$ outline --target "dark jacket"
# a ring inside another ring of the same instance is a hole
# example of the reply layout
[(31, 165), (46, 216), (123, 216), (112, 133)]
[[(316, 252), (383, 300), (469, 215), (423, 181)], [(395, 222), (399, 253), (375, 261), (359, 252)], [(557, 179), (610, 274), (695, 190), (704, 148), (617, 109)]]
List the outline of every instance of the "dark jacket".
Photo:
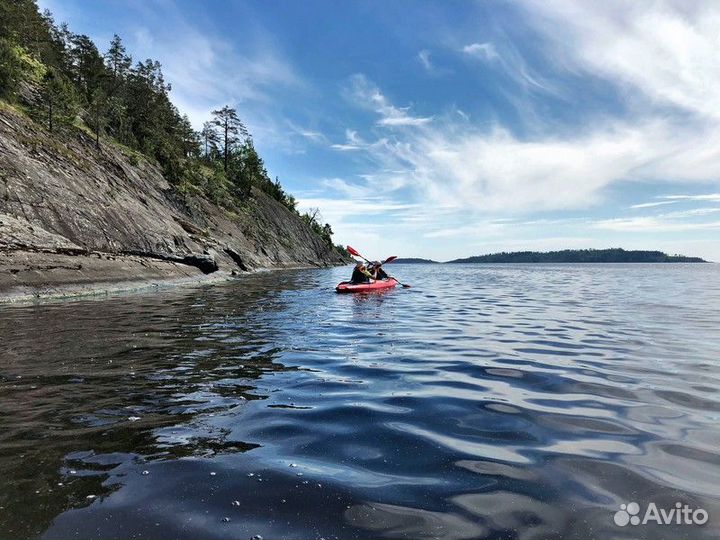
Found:
[(370, 277), (366, 274), (361, 271), (357, 268), (355, 268), (352, 273), (351, 282), (356, 283), (367, 283), (370, 281)]

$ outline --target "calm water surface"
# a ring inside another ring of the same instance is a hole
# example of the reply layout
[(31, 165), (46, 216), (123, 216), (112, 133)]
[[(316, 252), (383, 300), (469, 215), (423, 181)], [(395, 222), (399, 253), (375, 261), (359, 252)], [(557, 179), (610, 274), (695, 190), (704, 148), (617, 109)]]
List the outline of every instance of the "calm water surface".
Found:
[[(0, 537), (5, 538), (326, 538), (717, 538), (720, 534), (720, 284), (719, 265), (596, 265), (397, 266), (391, 270), (415, 287), (366, 296), (336, 295), (331, 288), (349, 273), (348, 268), (268, 273), (246, 277), (227, 285), (27, 306), (0, 306)], [(670, 510), (677, 501), (709, 512), (707, 525), (614, 525), (613, 515), (622, 504), (635, 501), (644, 509), (651, 502)]]

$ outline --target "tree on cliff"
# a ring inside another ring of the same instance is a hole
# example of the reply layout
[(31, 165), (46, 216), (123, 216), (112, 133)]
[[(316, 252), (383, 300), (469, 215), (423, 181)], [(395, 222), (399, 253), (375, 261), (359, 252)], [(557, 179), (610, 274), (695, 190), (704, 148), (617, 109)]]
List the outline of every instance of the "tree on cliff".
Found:
[(69, 37), (70, 47), (68, 52), (69, 62), (69, 71), (75, 85), (80, 91), (84, 99), (88, 103), (92, 101), (94, 92), (101, 89), (104, 85), (107, 73), (103, 59), (95, 45), (88, 36), (71, 34)]
[(237, 111), (229, 106), (225, 106), (221, 109), (212, 111), (213, 119), (211, 123), (220, 130), (220, 136), (223, 143), (222, 147), (223, 155), (223, 166), (226, 173), (228, 170), (229, 159), (233, 147), (242, 139), (247, 138), (249, 134), (247, 129), (237, 115)]
[(108, 96), (102, 88), (99, 87), (92, 90), (89, 102), (90, 119), (90, 123), (95, 135), (95, 144), (97, 148), (100, 148), (100, 139), (101, 135), (104, 131), (109, 104)]
[(111, 42), (110, 47), (104, 56), (106, 64), (111, 72), (113, 78), (117, 81), (121, 81), (127, 76), (132, 64), (132, 60), (131, 56), (127, 55), (126, 49), (121, 39), (116, 33)]
[(14, 96), (18, 87), (22, 71), (22, 67), (21, 60), (15, 47), (6, 39), (0, 37), (0, 97), (11, 98)]
[(63, 74), (53, 68), (49, 68), (43, 78), (41, 86), (41, 94), (46, 105), (48, 124), (48, 129), (52, 132), (57, 123), (68, 123), (72, 118), (76, 112), (77, 102), (75, 91), (72, 85)]
[(216, 155), (218, 151), (218, 145), (220, 141), (218, 134), (215, 129), (213, 124), (210, 122), (205, 122), (200, 133), (201, 139), (204, 146), (204, 152), (203, 156), (207, 161), (212, 156)]
[[(0, 0), (0, 98), (19, 105), (52, 131), (60, 131), (60, 126), (77, 123), (81, 130), (92, 130), (97, 147), (106, 134), (118, 142), (155, 160), (162, 168), (165, 176), (182, 193), (201, 192), (217, 203), (234, 210), (245, 200), (253, 196), (254, 188), (282, 203), (293, 212), (297, 212), (295, 199), (284, 191), (278, 179), (272, 180), (244, 125), (234, 108), (226, 106), (212, 112), (212, 119), (197, 133), (188, 118), (180, 113), (170, 99), (171, 86), (166, 82), (159, 62), (149, 59), (134, 64), (119, 35), (114, 35), (107, 51), (102, 55), (88, 36), (72, 33), (66, 24), (57, 25), (50, 12), (39, 13), (36, 0)], [(329, 232), (315, 222), (312, 229), (324, 236)]]

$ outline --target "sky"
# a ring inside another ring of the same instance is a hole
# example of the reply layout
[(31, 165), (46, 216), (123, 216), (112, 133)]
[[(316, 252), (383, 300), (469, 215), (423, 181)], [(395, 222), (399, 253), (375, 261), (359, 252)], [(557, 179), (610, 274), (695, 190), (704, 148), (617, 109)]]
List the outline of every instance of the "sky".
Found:
[(577, 0), (486, 0), (478, 1), (368, 0), (352, 2), (305, 0), (301, 2), (157, 0), (37, 0), (75, 32), (89, 35), (103, 52), (116, 32), (136, 61), (150, 57), (161, 62), (174, 102), (198, 129), (214, 109), (229, 103), (248, 126), (271, 175), (299, 200), (301, 211), (319, 207), (322, 218), (332, 225), (337, 243), (350, 244), (371, 258), (424, 257), (442, 260), (501, 251), (621, 247), (628, 249), (654, 249), (720, 260), (720, 1), (677, 0), (644, 2)]

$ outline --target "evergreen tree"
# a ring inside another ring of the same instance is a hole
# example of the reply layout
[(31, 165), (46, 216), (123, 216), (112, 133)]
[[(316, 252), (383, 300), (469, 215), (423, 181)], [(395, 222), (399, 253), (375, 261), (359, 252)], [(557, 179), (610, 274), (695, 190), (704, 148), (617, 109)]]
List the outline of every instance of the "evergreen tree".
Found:
[(64, 75), (54, 68), (48, 68), (42, 82), (41, 92), (47, 109), (48, 129), (52, 132), (57, 123), (67, 123), (74, 115), (76, 111), (77, 101), (74, 89), (71, 84)]
[(15, 94), (22, 76), (22, 67), (20, 59), (14, 46), (6, 38), (0, 38), (0, 97), (8, 98), (12, 98)]
[(216, 155), (218, 151), (219, 137), (212, 123), (210, 122), (205, 122), (200, 133), (204, 149), (204, 158), (209, 161), (211, 155)]
[(98, 87), (93, 90), (90, 101), (91, 125), (95, 134), (95, 143), (97, 148), (100, 148), (100, 137), (103, 132), (107, 120), (107, 116), (109, 101), (104, 89)]
[(229, 159), (232, 149), (240, 140), (248, 137), (248, 130), (238, 117), (236, 110), (225, 105), (222, 109), (212, 111), (213, 117), (212, 124), (220, 130), (220, 136), (223, 143), (222, 152), (223, 150), (223, 163), (224, 169), (227, 173)]
[[(40, 95), (41, 102), (31, 97), (22, 103), (30, 114), (39, 118), (52, 131), (73, 120), (78, 112), (85, 125), (93, 130), (97, 147), (106, 134), (158, 161), (168, 180), (176, 184), (183, 194), (186, 184), (192, 183), (218, 204), (226, 204), (230, 208), (251, 195), (253, 185), (297, 213), (295, 199), (284, 191), (278, 179), (272, 180), (245, 127), (234, 108), (227, 106), (212, 112), (212, 119), (204, 124), (200, 132), (194, 131), (188, 118), (181, 115), (170, 99), (171, 86), (166, 82), (159, 62), (149, 59), (132, 65), (132, 60), (119, 36), (115, 35), (106, 53), (102, 55), (88, 36), (75, 34), (64, 24), (58, 26), (49, 12), (39, 13), (35, 0), (0, 0), (0, 97), (12, 101), (17, 98), (19, 83), (25, 81), (32, 90), (22, 96)], [(323, 227), (316, 213), (303, 217), (316, 233), (328, 239), (332, 232), (328, 224)], [(202, 158), (207, 166), (199, 166)]]
[(126, 49), (121, 39), (116, 33), (111, 42), (110, 47), (104, 56), (105, 61), (107, 66), (110, 71), (112, 76), (115, 81), (121, 81), (127, 76), (132, 64), (132, 60), (131, 56), (127, 54)]

